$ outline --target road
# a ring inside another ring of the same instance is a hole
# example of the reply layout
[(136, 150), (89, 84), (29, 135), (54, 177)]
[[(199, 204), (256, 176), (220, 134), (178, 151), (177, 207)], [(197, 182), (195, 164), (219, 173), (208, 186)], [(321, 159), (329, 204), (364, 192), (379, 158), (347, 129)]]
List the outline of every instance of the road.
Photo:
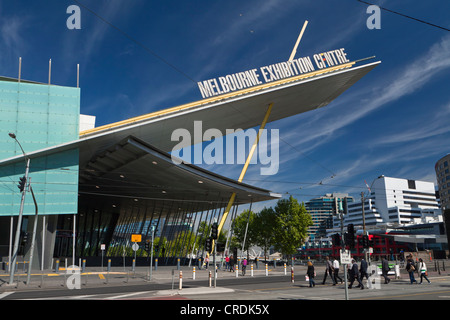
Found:
[[(338, 284), (334, 286), (329, 283), (322, 285), (320, 279), (314, 288), (309, 288), (306, 282), (296, 278), (293, 283), (289, 275), (277, 275), (268, 277), (252, 277), (248, 276), (236, 278), (218, 278), (216, 288), (210, 287), (203, 281), (187, 280), (183, 282), (182, 290), (178, 290), (178, 283), (172, 284), (169, 280), (162, 283), (153, 282), (142, 284), (97, 286), (93, 287), (83, 287), (78, 290), (69, 290), (65, 288), (52, 288), (17, 291), (6, 291), (0, 294), (0, 300), (34, 300), (38, 299), (79, 300), (127, 300), (176, 299), (230, 301), (238, 301), (251, 300), (255, 301), (268, 300), (345, 300), (345, 289), (344, 284)], [(388, 284), (380, 284), (379, 288), (362, 290), (355, 288), (348, 290), (350, 300), (450, 300), (450, 276), (442, 276), (430, 277), (432, 283), (414, 284), (410, 285), (408, 279), (393, 280)]]
[[(136, 276), (135, 282), (122, 275), (105, 284), (104, 274), (91, 275), (86, 285), (81, 285), (81, 289), (69, 289), (60, 284), (64, 278), (49, 277), (49, 281), (53, 281), (53, 286), (48, 283), (46, 288), (20, 286), (15, 289), (9, 289), (2, 284), (0, 294), (0, 303), (6, 309), (12, 306), (12, 300), (21, 300), (21, 305), (26, 306), (25, 300), (34, 300), (34, 308), (16, 308), (22, 317), (40, 314), (49, 316), (59, 310), (71, 313), (98, 318), (115, 318), (130, 313), (129, 317), (134, 318), (138, 315), (146, 316), (156, 313), (171, 318), (186, 316), (213, 318), (244, 316), (249, 317), (254, 316), (275, 319), (284, 318), (299, 312), (304, 316), (316, 317), (322, 313), (332, 315), (342, 311), (355, 316), (362, 310), (371, 313), (384, 314), (387, 309), (391, 318), (395, 313), (403, 317), (405, 310), (411, 310), (413, 316), (417, 316), (421, 311), (433, 315), (434, 310), (444, 309), (450, 298), (450, 275), (446, 274), (430, 276), (431, 284), (409, 284), (407, 277), (392, 280), (389, 284), (381, 284), (378, 289), (363, 289), (354, 288), (348, 290), (350, 302), (345, 301), (345, 290), (344, 283), (333, 286), (330, 282), (322, 285), (320, 276), (316, 280), (318, 284), (313, 288), (309, 288), (304, 278), (304, 270), (300, 270), (292, 283), (290, 275), (279, 272), (264, 277), (264, 270), (254, 277), (248, 276), (236, 278), (230, 273), (225, 272), (219, 273), (215, 287), (209, 287), (206, 271), (199, 272), (199, 277), (195, 280), (186, 276), (182, 283), (182, 290), (177, 289), (179, 284), (167, 270), (151, 281), (144, 282)], [(102, 303), (95, 303), (88, 308), (80, 307), (75, 303), (87, 303), (101, 300), (110, 302)], [(94, 282), (94, 278), (103, 279), (99, 282)], [(411, 304), (412, 299), (420, 302)], [(373, 304), (375, 300), (383, 304)], [(366, 304), (368, 308), (358, 308)], [(378, 308), (387, 304), (388, 308)]]

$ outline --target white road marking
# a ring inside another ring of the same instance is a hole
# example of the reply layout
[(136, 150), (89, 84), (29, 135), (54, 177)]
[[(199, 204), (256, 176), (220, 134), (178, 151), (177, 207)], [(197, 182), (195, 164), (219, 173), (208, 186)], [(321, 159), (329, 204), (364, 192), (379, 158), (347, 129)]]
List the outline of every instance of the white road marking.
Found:
[(1, 294), (0, 295), (0, 299), (2, 299), (14, 293), (15, 292), (5, 292)]
[(123, 295), (115, 296), (106, 298), (106, 300), (115, 299), (121, 299), (126, 298), (137, 295), (148, 293), (150, 291), (144, 291), (140, 292), (136, 292)]

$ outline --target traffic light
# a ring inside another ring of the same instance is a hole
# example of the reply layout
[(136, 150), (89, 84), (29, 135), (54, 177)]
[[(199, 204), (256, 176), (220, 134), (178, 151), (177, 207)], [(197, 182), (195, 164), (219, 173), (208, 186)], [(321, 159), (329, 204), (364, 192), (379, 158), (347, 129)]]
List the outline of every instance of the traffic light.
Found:
[(347, 232), (345, 240), (346, 241), (346, 245), (353, 249), (355, 245), (355, 234), (354, 226), (353, 224), (349, 224), (348, 226), (347, 224)]
[(334, 233), (332, 237), (333, 245), (336, 246), (341, 246), (341, 241), (340, 236), (337, 232), (335, 235)]
[(150, 250), (150, 241), (148, 240), (147, 239), (144, 245), (144, 247), (145, 251), (149, 252)]
[(223, 243), (217, 243), (217, 252), (224, 252), (225, 250), (225, 244)]
[(219, 239), (218, 238), (218, 225), (215, 221), (212, 225), (211, 232), (211, 238), (215, 240)]
[(362, 238), (362, 244), (364, 249), (368, 249), (369, 247), (369, 236), (367, 235), (363, 235)]
[(26, 182), (26, 178), (24, 175), (22, 178), (21, 176), (18, 186), (19, 190), (22, 192), (24, 191)]
[(205, 249), (207, 252), (211, 252), (212, 244), (212, 240), (211, 238), (207, 238), (205, 242)]
[(374, 242), (373, 235), (368, 235), (368, 239), (369, 247), (373, 247), (372, 248), (374, 247)]
[(344, 197), (343, 202), (343, 213), (346, 214), (348, 213), (348, 198), (346, 197)]

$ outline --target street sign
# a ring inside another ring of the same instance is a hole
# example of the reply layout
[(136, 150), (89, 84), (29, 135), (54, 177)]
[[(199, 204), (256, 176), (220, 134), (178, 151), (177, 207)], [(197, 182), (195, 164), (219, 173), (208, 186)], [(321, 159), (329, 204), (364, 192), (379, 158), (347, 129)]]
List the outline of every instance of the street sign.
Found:
[(351, 264), (351, 256), (350, 251), (346, 250), (340, 250), (340, 260), (341, 264)]
[(105, 244), (101, 244), (101, 249), (103, 252), (106, 248), (106, 245)]
[(142, 235), (140, 234), (132, 234), (131, 237), (131, 242), (141, 242), (142, 240)]
[(137, 243), (133, 243), (132, 247), (133, 251), (137, 251), (139, 249), (139, 245)]

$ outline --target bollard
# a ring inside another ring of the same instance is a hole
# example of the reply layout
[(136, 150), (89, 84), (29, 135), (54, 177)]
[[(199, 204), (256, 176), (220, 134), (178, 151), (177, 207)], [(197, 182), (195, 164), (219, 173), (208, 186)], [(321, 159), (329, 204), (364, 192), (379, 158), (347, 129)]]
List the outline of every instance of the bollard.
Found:
[(58, 258), (56, 261), (55, 270), (56, 273), (59, 273), (59, 266), (60, 262)]
[(274, 270), (276, 267), (276, 258), (274, 258), (273, 260)]
[(239, 264), (236, 264), (235, 274), (236, 278), (238, 278), (239, 266)]
[(132, 270), (134, 273), (135, 269), (135, 259), (133, 259), (132, 262)]
[(253, 278), (253, 264), (251, 264), (251, 275)]
[(195, 275), (196, 270), (194, 266), (193, 268), (193, 280), (195, 280), (195, 277), (196, 273)]
[(209, 287), (213, 286), (212, 285), (211, 278), (211, 271), (209, 271)]
[(294, 282), (294, 267), (291, 267), (291, 280), (293, 284)]
[(180, 270), (180, 260), (178, 257), (177, 262), (177, 270)]
[(286, 275), (287, 274), (286, 263), (284, 263), (284, 274)]
[(83, 259), (82, 262), (82, 273), (84, 273), (86, 268), (86, 259)]
[(265, 271), (267, 277), (268, 275), (268, 265), (266, 262), (265, 267)]
[(154, 269), (156, 272), (158, 265), (158, 258), (155, 258), (155, 264)]
[(179, 276), (179, 290), (182, 290), (182, 272), (180, 269)]
[(256, 267), (259, 271), (259, 259), (257, 256), (256, 261)]
[(201, 263), (201, 258), (198, 259), (198, 265), (200, 271), (202, 266)]
[(111, 270), (111, 259), (108, 259), (107, 271), (110, 272)]

